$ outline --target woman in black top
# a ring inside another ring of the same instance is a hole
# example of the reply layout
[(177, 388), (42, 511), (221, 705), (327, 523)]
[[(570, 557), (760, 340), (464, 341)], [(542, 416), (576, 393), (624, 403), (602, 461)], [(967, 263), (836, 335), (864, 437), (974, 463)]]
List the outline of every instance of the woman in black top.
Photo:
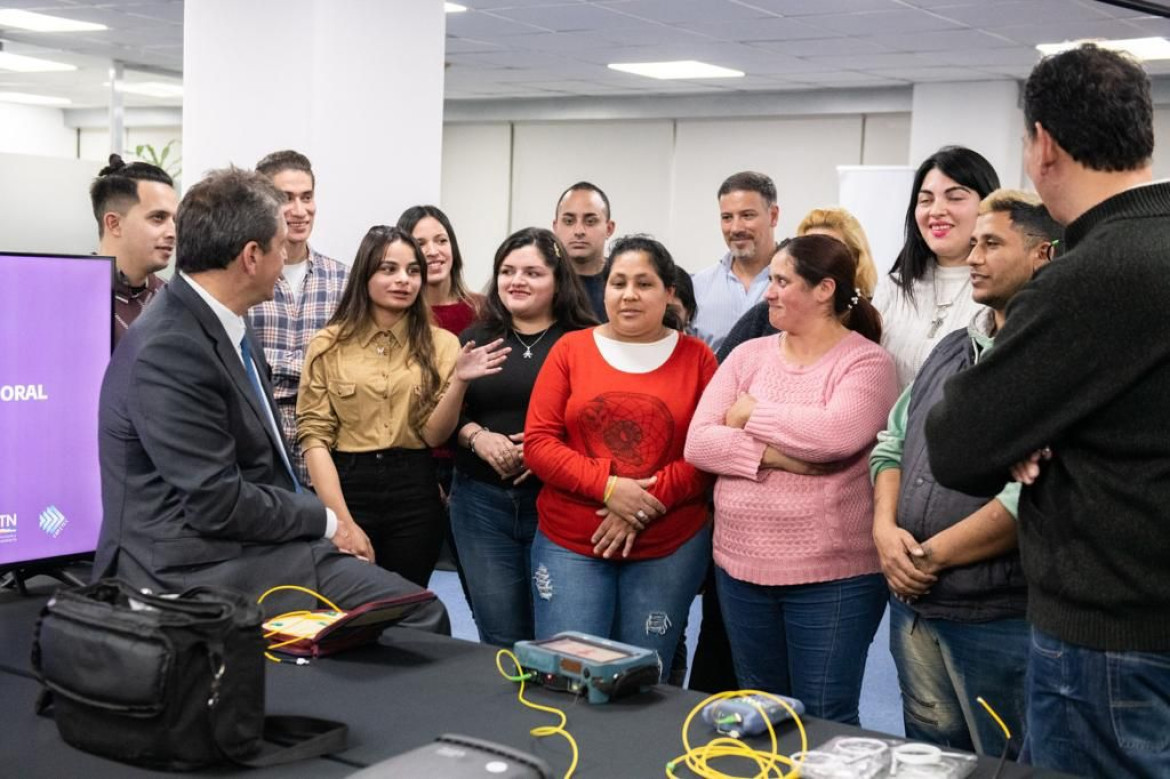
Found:
[(529, 552), (537, 524), (536, 498), (541, 485), (524, 466), (523, 432), (530, 391), (551, 347), (564, 333), (597, 324), (587, 298), (561, 243), (546, 229), (526, 228), (508, 237), (496, 252), (493, 267), (495, 283), (491, 285), (480, 318), (460, 335), (461, 342), (485, 343), (503, 337), (513, 351), (499, 373), (475, 381), (466, 392), (464, 414), (460, 422), (450, 505), (451, 522), (463, 564), (474, 617), (483, 642), (506, 647), (533, 636)]

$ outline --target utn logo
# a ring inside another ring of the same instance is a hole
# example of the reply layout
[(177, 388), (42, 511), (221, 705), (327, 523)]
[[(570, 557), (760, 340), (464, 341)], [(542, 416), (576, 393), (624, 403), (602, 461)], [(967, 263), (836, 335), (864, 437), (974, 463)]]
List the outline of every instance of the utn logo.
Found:
[(56, 507), (51, 505), (44, 510), (40, 515), (39, 520), (39, 526), (45, 533), (55, 538), (58, 536), (67, 524), (67, 518)]
[(14, 512), (13, 514), (0, 514), (0, 543), (3, 543), (16, 541), (17, 533), (17, 516)]

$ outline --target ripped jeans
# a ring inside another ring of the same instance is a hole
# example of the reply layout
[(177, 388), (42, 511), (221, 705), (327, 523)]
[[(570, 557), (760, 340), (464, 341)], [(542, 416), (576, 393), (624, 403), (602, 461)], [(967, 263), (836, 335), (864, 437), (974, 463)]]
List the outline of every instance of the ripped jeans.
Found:
[(538, 530), (531, 549), (534, 614), (536, 639), (544, 639), (562, 631), (573, 630), (657, 651), (663, 663), (662, 680), (668, 678), (676, 645), (681, 638), (687, 614), (703, 580), (711, 557), (711, 528), (709, 523), (672, 554), (662, 558), (632, 561), (617, 561), (581, 555), (559, 546)]

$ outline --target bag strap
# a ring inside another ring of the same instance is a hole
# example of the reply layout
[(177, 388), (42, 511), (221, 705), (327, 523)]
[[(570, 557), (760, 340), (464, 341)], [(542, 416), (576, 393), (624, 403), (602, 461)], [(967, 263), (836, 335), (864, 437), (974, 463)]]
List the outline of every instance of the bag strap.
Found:
[(348, 726), (341, 722), (302, 716), (266, 716), (264, 722), (263, 742), (260, 752), (248, 759), (228, 758), (239, 764), (256, 768), (272, 766), (341, 751), (347, 747)]

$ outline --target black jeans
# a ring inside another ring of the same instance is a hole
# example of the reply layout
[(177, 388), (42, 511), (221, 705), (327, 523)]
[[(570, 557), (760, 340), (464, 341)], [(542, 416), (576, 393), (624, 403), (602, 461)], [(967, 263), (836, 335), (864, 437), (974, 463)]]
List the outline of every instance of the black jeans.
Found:
[(441, 548), (445, 531), (445, 517), (440, 498), (434, 464), (429, 449), (394, 449), (357, 453), (333, 452), (333, 459), (338, 472), (342, 493), (353, 518), (369, 537), (379, 565), (423, 587), (427, 586)]

